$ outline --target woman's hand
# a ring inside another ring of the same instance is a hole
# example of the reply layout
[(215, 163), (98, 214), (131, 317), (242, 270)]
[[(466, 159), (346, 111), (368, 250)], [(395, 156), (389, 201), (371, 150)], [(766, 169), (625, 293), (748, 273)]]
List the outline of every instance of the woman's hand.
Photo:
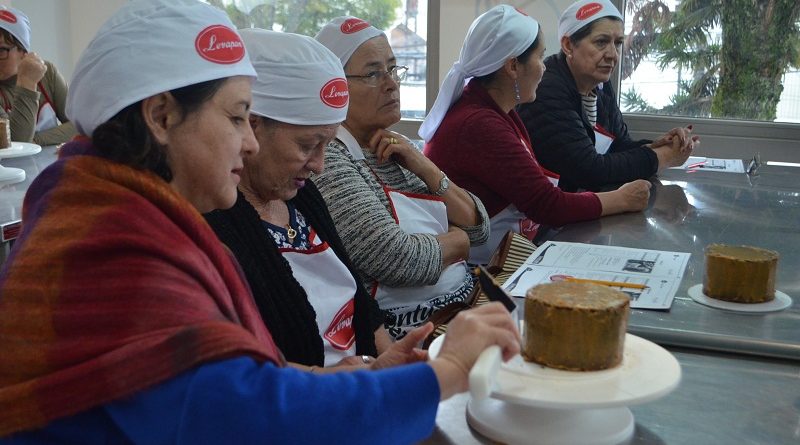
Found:
[(439, 243), (442, 253), (442, 261), (443, 267), (456, 263), (469, 257), (470, 242), (469, 237), (465, 231), (454, 225), (449, 225), (447, 233), (435, 236)]
[(427, 352), (416, 347), (433, 331), (434, 327), (432, 323), (427, 323), (412, 330), (403, 338), (393, 344), (371, 364), (371, 369), (376, 370), (427, 360), (428, 356)]
[[(375, 154), (379, 163), (383, 163), (393, 160), (406, 169), (413, 173), (421, 179), (433, 190), (437, 187), (441, 177), (441, 173), (438, 167), (423, 154), (406, 138), (398, 133), (383, 129), (376, 131), (370, 139), (369, 145)], [(435, 184), (434, 188), (431, 187)]]
[(692, 153), (694, 149), (699, 143), (699, 136), (691, 136), (692, 126), (682, 128), (674, 128), (650, 145), (657, 155), (659, 164), (657, 169), (662, 170), (666, 168), (678, 166), (682, 165), (689, 157)]
[(19, 64), (17, 74), (17, 86), (31, 90), (36, 92), (36, 85), (43, 77), (47, 70), (47, 67), (43, 60), (34, 52), (31, 52), (24, 55)]
[[(444, 176), (443, 172), (405, 137), (397, 133), (382, 129), (375, 132), (370, 140), (370, 147), (375, 153), (379, 163), (393, 160), (418, 177), (424, 182), (431, 193), (437, 192), (440, 188), (440, 183)], [(448, 220), (452, 223), (462, 226), (472, 226), (478, 224), (479, 216), (474, 202), (471, 196), (452, 181), (450, 181), (448, 190), (441, 196), (447, 208)]]
[(508, 312), (501, 303), (493, 302), (474, 309), (460, 312), (448, 325), (447, 333), (438, 355), (431, 363), (439, 383), (442, 400), (468, 389), (468, 374), (481, 352), (490, 346), (497, 345), (501, 348), (505, 362), (520, 352), (520, 336), (518, 330)]
[(630, 212), (643, 210), (647, 207), (650, 195), (650, 189), (652, 185), (649, 181), (639, 179), (622, 185), (619, 189), (609, 192), (596, 193), (601, 202), (603, 216), (626, 212)]

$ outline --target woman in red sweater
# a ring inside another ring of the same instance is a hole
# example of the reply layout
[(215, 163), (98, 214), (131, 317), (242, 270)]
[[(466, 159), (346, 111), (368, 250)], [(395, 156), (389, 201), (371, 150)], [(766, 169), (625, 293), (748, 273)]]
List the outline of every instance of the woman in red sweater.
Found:
[[(514, 107), (518, 104), (532, 101), (544, 71), (543, 56), (545, 50), (538, 23), (532, 18), (512, 7), (501, 5), (490, 10), (476, 19), (468, 32), (459, 58), (445, 78), (435, 103), (420, 130), (420, 135), (426, 140), (425, 153), (450, 177), (483, 201), (491, 218), (491, 231), (489, 243), (470, 250), (470, 263), (485, 263), (506, 232), (512, 230), (533, 239), (542, 224), (554, 227), (616, 213), (643, 210), (648, 204), (650, 183), (641, 179), (628, 183), (614, 191), (599, 193), (566, 193), (557, 188), (558, 176), (547, 171), (539, 165), (532, 151), (529, 136)], [(467, 78), (472, 78), (467, 86), (463, 87)]]

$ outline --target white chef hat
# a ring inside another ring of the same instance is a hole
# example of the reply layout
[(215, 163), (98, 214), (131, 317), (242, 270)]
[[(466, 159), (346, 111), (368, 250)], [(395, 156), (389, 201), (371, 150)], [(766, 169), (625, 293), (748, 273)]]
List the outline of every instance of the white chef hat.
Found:
[(251, 113), (283, 122), (298, 125), (326, 125), (342, 122), (346, 118), (349, 99), (349, 90), (341, 62), (329, 49), (310, 37), (289, 33), (284, 33), (259, 29), (242, 29), (240, 33), (258, 77), (253, 84), (253, 103), (251, 109)]
[(1, 28), (7, 31), (19, 41), (27, 52), (31, 52), (30, 39), (30, 23), (28, 18), (23, 12), (11, 7), (0, 6), (0, 28)]
[(334, 18), (321, 28), (314, 38), (333, 52), (340, 59), (342, 66), (345, 66), (354, 52), (366, 41), (377, 36), (386, 35), (381, 31), (360, 18), (348, 16)]
[(558, 30), (559, 39), (565, 36), (570, 36), (575, 32), (587, 25), (603, 17), (615, 17), (621, 20), (624, 19), (618, 9), (609, 0), (579, 0), (568, 7), (562, 14), (559, 21)]
[(507, 60), (520, 55), (534, 43), (539, 31), (539, 25), (537, 21), (520, 10), (507, 5), (497, 5), (474, 20), (468, 31), (458, 59), (445, 77), (433, 106), (420, 128), (419, 135), (427, 141), (432, 138), (450, 107), (461, 96), (466, 78), (491, 74), (500, 69)]
[(255, 77), (255, 72), (247, 56), (243, 42), (225, 13), (218, 8), (193, 0), (140, 0), (128, 2), (103, 25), (80, 57), (69, 89), (66, 106), (67, 115), (81, 133), (90, 136), (99, 125), (106, 122), (124, 108), (141, 100), (163, 92), (207, 81), (240, 75)]

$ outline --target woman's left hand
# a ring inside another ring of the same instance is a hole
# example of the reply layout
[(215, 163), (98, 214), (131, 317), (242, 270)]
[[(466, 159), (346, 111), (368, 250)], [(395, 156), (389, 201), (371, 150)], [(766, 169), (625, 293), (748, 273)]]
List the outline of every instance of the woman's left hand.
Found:
[(672, 129), (651, 144), (652, 149), (667, 145), (672, 145), (673, 139), (678, 138), (680, 146), (679, 149), (681, 153), (691, 152), (696, 144), (699, 144), (699, 136), (694, 136), (691, 134), (692, 130), (692, 125), (685, 127), (677, 127)]
[(393, 367), (416, 362), (426, 361), (428, 357), (427, 351), (422, 350), (416, 347), (433, 331), (433, 323), (427, 323), (412, 330), (403, 338), (393, 344), (371, 364), (371, 369), (375, 370)]
[(369, 142), (370, 147), (375, 154), (379, 163), (383, 163), (393, 160), (403, 167), (416, 175), (425, 181), (430, 176), (431, 178), (436, 177), (435, 181), (438, 182), (440, 173), (438, 167), (423, 154), (405, 137), (397, 133), (382, 128), (374, 133)]

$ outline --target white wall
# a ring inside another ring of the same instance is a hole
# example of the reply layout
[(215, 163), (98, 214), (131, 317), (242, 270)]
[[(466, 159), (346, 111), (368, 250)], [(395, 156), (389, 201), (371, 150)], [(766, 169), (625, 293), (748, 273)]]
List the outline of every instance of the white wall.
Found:
[(29, 17), (32, 29), (31, 36), (32, 47), (39, 55), (55, 64), (61, 74), (69, 81), (72, 75), (74, 66), (81, 53), (104, 21), (114, 13), (127, 0), (4, 0), (0, 3), (22, 10)]
[(439, 42), (439, 85), (441, 83), (453, 63), (457, 60), (461, 46), (471, 23), (477, 17), (491, 8), (499, 4), (507, 4), (518, 7), (539, 22), (545, 38), (546, 55), (556, 53), (560, 47), (557, 37), (557, 31), (558, 19), (562, 11), (576, 0), (508, 0), (504, 1), (492, 0), (441, 0), (441, 12)]

